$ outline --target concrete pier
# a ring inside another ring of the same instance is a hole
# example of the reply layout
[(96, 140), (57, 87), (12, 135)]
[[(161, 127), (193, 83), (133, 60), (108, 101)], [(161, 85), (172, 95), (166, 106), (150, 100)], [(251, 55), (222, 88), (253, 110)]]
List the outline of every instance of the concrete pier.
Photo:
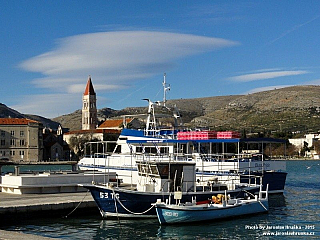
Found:
[(0, 193), (0, 222), (7, 224), (12, 221), (16, 222), (28, 218), (26, 219), (34, 218), (39, 216), (52, 217), (54, 216), (59, 217), (63, 217), (68, 216), (68, 214), (76, 208), (75, 213), (77, 212), (86, 213), (90, 212), (94, 213), (99, 214), (98, 209), (92, 197), (90, 192), (76, 192), (74, 193), (67, 193), (45, 194), (30, 194), (20, 195), (4, 193)]
[(34, 174), (30, 174), (24, 173), (20, 174), (19, 170), (16, 170), (14, 174), (7, 174), (1, 177), (1, 181), (0, 187), (2, 192), (6, 193), (15, 194), (41, 194), (70, 192), (81, 192), (88, 191), (78, 184), (89, 184), (93, 181), (102, 183), (107, 181), (114, 182), (119, 181), (115, 172), (110, 172), (105, 174), (100, 172), (96, 172), (96, 173), (88, 171), (86, 172), (70, 172), (66, 171), (62, 172), (46, 172)]
[(0, 230), (0, 239), (3, 240), (20, 240), (24, 239), (33, 240), (52, 240), (57, 238), (52, 238), (44, 237), (30, 234), (20, 233), (22, 232), (8, 231)]

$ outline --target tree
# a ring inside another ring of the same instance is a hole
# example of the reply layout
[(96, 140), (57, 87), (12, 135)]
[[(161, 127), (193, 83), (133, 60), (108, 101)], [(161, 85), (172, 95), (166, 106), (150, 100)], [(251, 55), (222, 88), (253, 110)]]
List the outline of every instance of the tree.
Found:
[(314, 141), (313, 145), (314, 149), (318, 155), (319, 153), (320, 155), (320, 142), (318, 139), (317, 141)]
[(71, 137), (69, 143), (69, 147), (75, 154), (78, 158), (86, 154), (88, 154), (84, 152), (85, 147), (85, 143), (90, 142), (95, 142), (100, 140), (92, 137), (92, 134), (78, 134), (75, 136)]
[(310, 148), (308, 147), (308, 143), (305, 141), (304, 140), (303, 146), (301, 150), (301, 155), (304, 156), (306, 155), (306, 152), (310, 152)]

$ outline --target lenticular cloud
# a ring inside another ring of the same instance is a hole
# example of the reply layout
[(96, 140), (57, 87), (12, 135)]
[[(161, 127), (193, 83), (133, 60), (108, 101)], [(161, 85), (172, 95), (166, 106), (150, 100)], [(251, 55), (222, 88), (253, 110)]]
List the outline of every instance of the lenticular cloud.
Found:
[[(174, 66), (176, 60), (184, 57), (235, 45), (239, 43), (223, 39), (184, 34), (180, 34), (164, 32), (130, 31), (123, 31), (121, 32), (104, 32), (78, 35), (65, 38), (59, 40), (56, 48), (50, 51), (34, 57), (25, 61), (21, 65), (22, 68), (28, 71), (43, 73), (48, 79), (70, 78), (74, 79), (79, 78), (82, 82), (84, 77), (91, 73), (95, 73), (95, 83), (102, 84), (113, 84), (119, 81), (123, 84), (127, 81), (139, 78), (144, 78)], [(38, 87), (52, 88), (52, 84), (47, 83), (51, 81), (35, 81)]]

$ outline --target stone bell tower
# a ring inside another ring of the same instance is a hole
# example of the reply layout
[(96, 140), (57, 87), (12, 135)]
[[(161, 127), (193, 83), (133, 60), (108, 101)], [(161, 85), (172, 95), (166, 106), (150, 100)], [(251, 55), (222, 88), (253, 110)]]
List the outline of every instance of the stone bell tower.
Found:
[(96, 98), (96, 94), (93, 87), (91, 79), (91, 76), (89, 75), (86, 87), (83, 95), (82, 116), (82, 130), (89, 130), (96, 129), (97, 123), (97, 117)]

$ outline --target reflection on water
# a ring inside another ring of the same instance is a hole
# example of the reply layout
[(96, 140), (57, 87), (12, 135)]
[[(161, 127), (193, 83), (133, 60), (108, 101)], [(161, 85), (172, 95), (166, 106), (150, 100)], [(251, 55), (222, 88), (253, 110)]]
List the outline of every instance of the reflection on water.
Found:
[[(15, 226), (2, 227), (3, 229), (20, 231), (49, 237), (67, 239), (177, 239), (265, 239), (269, 238), (263, 238), (264, 230), (260, 228), (271, 226), (281, 226), (290, 225), (304, 226), (309, 225), (314, 226), (314, 230), (316, 237), (320, 238), (320, 181), (319, 177), (320, 169), (320, 161), (292, 161), (287, 163), (287, 169), (288, 173), (285, 193), (282, 195), (271, 195), (269, 203), (270, 209), (269, 213), (238, 218), (227, 220), (218, 220), (207, 222), (184, 225), (170, 226), (160, 226), (157, 219), (139, 220), (101, 220), (101, 216), (97, 214), (83, 216), (71, 215), (67, 218), (43, 219), (31, 219)], [(275, 239), (291, 239), (287, 237), (278, 237)], [(247, 229), (256, 225), (259, 229)], [(301, 239), (301, 237), (294, 237), (294, 239)]]

